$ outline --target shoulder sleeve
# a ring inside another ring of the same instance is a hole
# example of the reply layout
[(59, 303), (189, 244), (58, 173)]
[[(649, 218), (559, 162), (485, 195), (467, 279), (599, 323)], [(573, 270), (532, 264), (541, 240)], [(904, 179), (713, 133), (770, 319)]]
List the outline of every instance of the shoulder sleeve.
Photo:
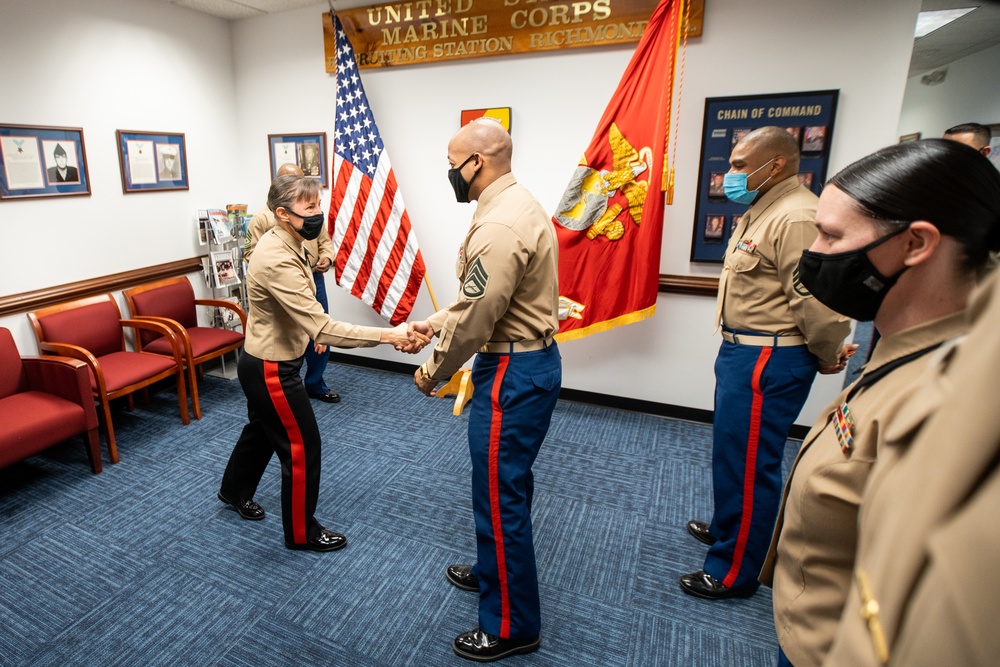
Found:
[(818, 358), (821, 365), (832, 365), (837, 363), (842, 344), (850, 331), (850, 321), (826, 307), (813, 297), (798, 279), (798, 264), (803, 251), (813, 243), (817, 234), (815, 223), (811, 219), (800, 218), (788, 220), (775, 228), (775, 260), (783, 290), (796, 325), (805, 337), (810, 351)]

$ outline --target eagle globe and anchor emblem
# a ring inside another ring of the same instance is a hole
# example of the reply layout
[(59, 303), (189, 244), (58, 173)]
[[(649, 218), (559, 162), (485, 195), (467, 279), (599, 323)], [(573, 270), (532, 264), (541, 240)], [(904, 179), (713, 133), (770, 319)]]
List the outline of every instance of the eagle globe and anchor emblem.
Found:
[[(638, 176), (650, 170), (652, 163), (652, 152), (647, 146), (638, 150), (633, 147), (613, 122), (610, 127), (608, 139), (613, 155), (612, 170), (597, 170), (586, 165), (586, 156), (576, 169), (558, 206), (554, 218), (564, 228), (585, 233), (591, 242), (601, 235), (613, 242), (622, 238), (626, 231), (626, 224), (630, 219), (637, 227), (640, 223), (648, 187), (648, 180), (637, 180)], [(585, 305), (559, 295), (559, 319), (581, 319)], [(626, 201), (610, 203), (620, 192)]]

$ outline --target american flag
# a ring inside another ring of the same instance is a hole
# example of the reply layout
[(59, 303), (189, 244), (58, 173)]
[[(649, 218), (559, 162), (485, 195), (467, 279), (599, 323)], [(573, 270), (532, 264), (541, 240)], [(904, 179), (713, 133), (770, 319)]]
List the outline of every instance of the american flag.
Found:
[(336, 116), (333, 136), (334, 148), (333, 187), (328, 222), (331, 239), (337, 254), (334, 266), (336, 283), (370, 306), (393, 325), (405, 321), (409, 315), (425, 273), (425, 266), (386, 150), (380, 137), (359, 76), (353, 49), (338, 18), (333, 15), (337, 56), (336, 95)]

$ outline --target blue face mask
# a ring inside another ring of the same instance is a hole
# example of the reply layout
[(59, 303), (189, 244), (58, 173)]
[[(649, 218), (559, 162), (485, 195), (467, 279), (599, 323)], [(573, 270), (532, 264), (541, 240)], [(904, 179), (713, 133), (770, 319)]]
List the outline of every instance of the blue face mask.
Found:
[(730, 200), (738, 204), (749, 205), (753, 203), (757, 196), (760, 188), (771, 178), (770, 176), (755, 190), (747, 190), (748, 176), (756, 173), (771, 163), (775, 158), (773, 158), (763, 165), (749, 174), (741, 173), (727, 173), (724, 177), (724, 189), (726, 197)]

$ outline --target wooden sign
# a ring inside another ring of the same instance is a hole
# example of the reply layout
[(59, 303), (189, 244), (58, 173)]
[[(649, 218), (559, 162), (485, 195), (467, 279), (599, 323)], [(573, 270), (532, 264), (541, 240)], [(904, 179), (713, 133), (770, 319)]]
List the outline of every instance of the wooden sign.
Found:
[[(610, 45), (638, 42), (658, 0), (410, 0), (358, 8), (339, 10), (337, 14), (354, 49), (358, 68), (387, 67), (538, 51)], [(331, 14), (323, 13), (326, 72), (336, 72), (336, 49)], [(704, 0), (689, 0), (691, 5), (686, 34), (690, 37), (701, 35)]]

